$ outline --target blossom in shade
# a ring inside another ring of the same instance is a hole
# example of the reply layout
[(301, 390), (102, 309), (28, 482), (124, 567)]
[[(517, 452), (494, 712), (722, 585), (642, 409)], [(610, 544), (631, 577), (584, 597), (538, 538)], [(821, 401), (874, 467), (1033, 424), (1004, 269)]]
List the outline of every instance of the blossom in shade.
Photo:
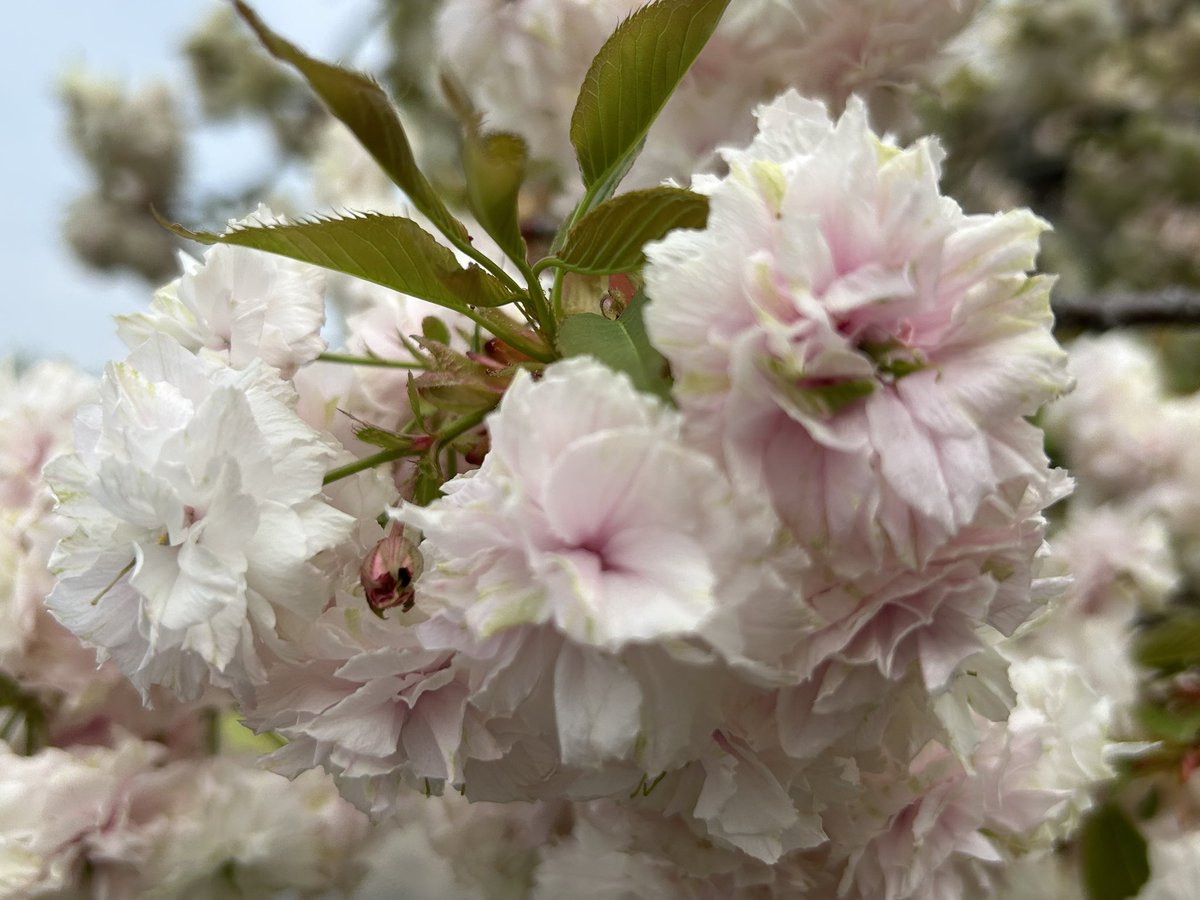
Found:
[(711, 210), (706, 230), (678, 230), (648, 247), (646, 324), (652, 341), (670, 360), (676, 380), (674, 391), (694, 439), (721, 457), (734, 476), (761, 486), (805, 548), (820, 554), (839, 574), (851, 576), (878, 569), (884, 560), (919, 569), (1001, 489), (1018, 494), (1027, 486), (1051, 495), (1040, 433), (1023, 419), (1066, 387), (1065, 356), (1050, 334), (1049, 278), (1029, 276), (1043, 222), (1026, 211), (968, 217), (936, 187), (942, 151), (929, 139), (901, 149), (872, 134), (863, 104), (853, 99), (838, 122), (831, 121), (822, 105), (789, 92), (759, 110), (759, 134), (747, 149), (724, 151), (731, 172), (723, 179), (697, 177), (694, 187), (710, 195)]
[(131, 780), (148, 772), (162, 758), (161, 747), (130, 740), (117, 749), (89, 748), (73, 753), (50, 747), (31, 757), (21, 757), (0, 741), (0, 895), (9, 898), (55, 896), (75, 896), (69, 892), (81, 881), (86, 860), (105, 831), (121, 818)]
[(374, 616), (361, 601), (344, 595), (338, 604), (327, 610), (295, 645), (299, 660), (275, 660), (268, 672), (268, 684), (256, 692), (254, 703), (246, 708), (247, 721), (257, 729), (275, 731), (288, 739), (287, 745), (270, 758), (271, 767), (289, 776), (319, 766), (334, 774), (345, 796), (367, 811), (379, 816), (392, 810), (406, 785), (424, 787), (461, 782), (461, 757), (468, 690), (466, 675), (451, 651), (427, 649), (417, 641), (412, 622), (397, 608), (384, 619)]
[(52, 613), (82, 640), (112, 657), (143, 694), (152, 683), (164, 684), (183, 697), (196, 697), (210, 676), (218, 684), (245, 690), (265, 676), (258, 652), (293, 615), (310, 621), (326, 603), (327, 586), (311, 559), (343, 541), (354, 519), (328, 505), (322, 495), (322, 479), (339, 454), (336, 445), (304, 424), (293, 411), (294, 393), (272, 368), (258, 361), (241, 372), (197, 357), (163, 334), (149, 338), (126, 362), (109, 365), (101, 385), (101, 403), (80, 413), (75, 453), (55, 460), (47, 476), (74, 531), (61, 541), (51, 562), (59, 580), (47, 603)]
[(129, 788), (129, 823), (110, 839), (113, 845), (134, 850), (138, 881), (145, 885), (149, 896), (218, 900), (230, 896), (231, 883), (241, 896), (273, 896), (282, 891), (305, 897), (336, 891), (346, 893), (363, 875), (358, 857), (368, 840), (368, 820), (341, 798), (328, 777), (319, 772), (305, 772), (292, 781), (228, 755), (209, 759), (179, 762), (136, 780)]
[[(149, 310), (118, 318), (118, 333), (131, 349), (156, 332), (166, 333), (192, 352), (208, 351), (237, 369), (249, 367), (255, 360), (264, 360), (290, 378), (297, 368), (315, 359), (327, 346), (320, 333), (325, 321), (325, 276), (320, 268), (249, 248), (221, 244), (208, 249), (200, 261), (182, 254), (183, 276), (157, 291)], [(233, 227), (269, 224), (275, 220), (271, 211), (262, 205), (252, 216), (230, 223)]]
[(307, 893), (352, 886), (360, 875), (355, 859), (366, 836), (367, 819), (339, 798), (330, 781), (319, 773), (307, 773), (292, 782), (230, 756), (167, 761), (160, 745), (127, 739), (114, 748), (49, 748), (32, 757), (17, 757), (0, 743), (0, 897), (83, 897), (75, 890), (86, 883), (87, 896), (224, 899), (234, 885), (240, 896), (264, 896), (289, 888)]

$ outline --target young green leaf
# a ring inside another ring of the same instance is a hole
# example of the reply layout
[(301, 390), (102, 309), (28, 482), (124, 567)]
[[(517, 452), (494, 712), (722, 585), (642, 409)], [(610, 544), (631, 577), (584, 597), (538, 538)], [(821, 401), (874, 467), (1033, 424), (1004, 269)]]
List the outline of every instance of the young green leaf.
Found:
[(413, 502), (420, 506), (426, 506), (442, 495), (441, 486), (445, 480), (443, 474), (439, 469), (435, 458), (431, 455), (427, 455), (418, 462), (413, 478), (412, 485)]
[(176, 224), (162, 223), (178, 236), (208, 244), (220, 243), (255, 248), (351, 275), (462, 312), (467, 306), (488, 307), (503, 305), (517, 299), (497, 279), (475, 265), (462, 268), (453, 253), (413, 221), (402, 217), (367, 214), (344, 218), (324, 218), (303, 222), (236, 227), (222, 234), (194, 232)]
[(627, 373), (637, 389), (670, 400), (670, 383), (665, 374), (665, 360), (649, 342), (643, 322), (644, 294), (638, 293), (618, 319), (614, 320), (592, 313), (584, 313), (568, 316), (563, 322), (558, 335), (558, 348), (564, 357), (591, 355), (614, 370)]
[(524, 179), (528, 157), (528, 146), (520, 136), (506, 132), (490, 133), (485, 130), (483, 115), (474, 105), (467, 93), (451, 75), (443, 73), (440, 80), (443, 93), (451, 109), (462, 125), (464, 140), (462, 159), (470, 208), (485, 230), (512, 260), (525, 264), (527, 257), (527, 247), (520, 228), (518, 205), (519, 189)]
[(472, 131), (466, 135), (463, 154), (468, 200), (471, 210), (485, 230), (511, 259), (524, 263), (527, 255), (526, 243), (521, 233), (518, 210), (518, 194), (525, 175), (528, 152), (524, 139), (509, 133), (484, 134)]
[(469, 240), (465, 227), (450, 211), (418, 167), (405, 131), (396, 111), (384, 90), (368, 76), (311, 58), (297, 47), (268, 28), (251, 8), (241, 0), (234, 0), (235, 10), (254, 31), (262, 44), (274, 57), (295, 67), (335, 117), (342, 121), (406, 195), (416, 208), (447, 236), (464, 241)]
[(448, 345), (452, 339), (450, 331), (446, 324), (439, 318), (435, 316), (427, 316), (422, 319), (421, 326), (423, 336), (427, 339)]
[(1080, 855), (1084, 884), (1089, 900), (1122, 900), (1136, 895), (1150, 875), (1146, 841), (1123, 810), (1113, 803), (1108, 803), (1091, 812), (1083, 824), (1080, 835)]
[(357, 439), (367, 444), (389, 450), (404, 450), (412, 447), (411, 438), (374, 426), (364, 424), (354, 427), (354, 434)]
[(579, 273), (595, 275), (632, 271), (644, 263), (644, 246), (678, 228), (702, 229), (706, 226), (709, 206), (708, 198), (689, 190), (664, 186), (625, 193), (600, 204), (572, 227), (561, 250), (556, 255), (561, 267)]
[(620, 25), (595, 57), (581, 87), (571, 121), (570, 136), (589, 195), (601, 201), (611, 195), (636, 156), (654, 120), (715, 29), (730, 0), (657, 0), (634, 13)]

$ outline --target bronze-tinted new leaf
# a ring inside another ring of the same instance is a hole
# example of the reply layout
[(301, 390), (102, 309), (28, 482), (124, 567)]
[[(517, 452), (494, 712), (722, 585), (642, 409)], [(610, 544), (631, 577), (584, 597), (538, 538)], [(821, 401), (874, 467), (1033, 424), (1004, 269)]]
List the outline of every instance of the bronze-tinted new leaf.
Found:
[(254, 31), (265, 48), (276, 58), (291, 65), (301, 74), (334, 116), (344, 123), (417, 208), (443, 233), (465, 241), (469, 239), (465, 227), (450, 211), (418, 167), (405, 131), (395, 108), (382, 88), (368, 76), (314, 59), (267, 27), (250, 6), (240, 0), (233, 0), (237, 12)]

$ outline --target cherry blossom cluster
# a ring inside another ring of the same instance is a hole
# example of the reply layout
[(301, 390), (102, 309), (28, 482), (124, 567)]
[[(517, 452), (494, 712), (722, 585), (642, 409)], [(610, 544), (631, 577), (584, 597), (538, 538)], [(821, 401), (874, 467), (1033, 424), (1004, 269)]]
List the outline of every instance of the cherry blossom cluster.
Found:
[[(323, 293), (314, 270), (240, 248), (215, 247), (120, 329), (132, 353), (108, 368), (76, 427), (75, 449), (46, 470), (71, 531), (55, 551), (51, 613), (121, 669), (145, 697), (159, 685), (190, 701), (213, 689), (230, 690), (249, 724), (285, 740), (269, 764), (292, 777), (320, 767), (334, 774), (345, 796), (378, 818), (397, 812), (414, 789), (487, 801), (571, 802), (572, 828), (543, 853), (541, 890), (587, 894), (592, 860), (617, 856), (631, 887), (654, 877), (668, 893), (808, 890), (855, 897), (949, 896), (986, 888), (1017, 849), (1048, 848), (1076, 822), (1088, 783), (1105, 775), (1106, 705), (1071, 664), (1028, 655), (1011, 638), (1061, 585), (1043, 570), (1044, 508), (1067, 492), (1026, 418), (1068, 386), (1064, 355), (1049, 335), (1048, 280), (1029, 275), (1042, 222), (1025, 212), (969, 217), (937, 190), (939, 148), (930, 140), (901, 148), (874, 135), (858, 100), (833, 120), (820, 104), (788, 94), (759, 110), (759, 133), (746, 149), (724, 151), (728, 175), (696, 177), (712, 208), (706, 229), (677, 231), (647, 250), (648, 334), (672, 366), (675, 408), (586, 355), (518, 371), (480, 430), (487, 452), (423, 506), (404, 494), (406, 476), (373, 469), (322, 483), (364, 451), (333, 426), (342, 409), (365, 421), (399, 423), (412, 414), (405, 370), (381, 368), (340, 387), (321, 376)], [(390, 299), (352, 320), (350, 344), (402, 361), (431, 306)], [(378, 618), (379, 597), (404, 590), (404, 597)]]
[[(1045, 223), (1026, 210), (970, 216), (938, 188), (943, 153), (932, 138), (903, 145), (870, 124), (881, 86), (908, 77), (970, 18), (976, 4), (736, 2), (650, 135), (632, 183), (687, 177), (705, 225), (667, 229), (627, 272), (537, 271), (465, 217), (471, 238), (424, 262), (421, 286), (531, 278), (524, 301), (438, 304), (229, 240), (376, 220), (278, 219), (266, 206), (214, 237), (142, 311), (118, 320), (129, 353), (95, 381), (50, 366), (0, 384), (0, 612), (14, 623), (0, 647), (17, 721), (0, 789), (0, 885), (67, 890), (84, 874), (109, 895), (246, 896), (358, 888), (365, 899), (401, 878), (412, 897), (798, 897), (886, 900), (997, 896), (1037, 876), (1113, 774), (1111, 743), (1131, 738), (1138, 674), (1122, 663), (1131, 609), (1154, 608), (1175, 588), (1171, 544), (1200, 549), (1179, 428), (1156, 428), (1161, 389), (1126, 366), (1086, 385), (1047, 416), (1085, 485), (1052, 551), (1045, 511), (1071, 492), (1071, 478), (1051, 465), (1033, 417), (1072, 386), (1067, 353), (1056, 343), (1049, 304), (1051, 277), (1033, 273)], [(439, 41), (483, 116), (524, 135), (534, 162), (553, 170), (540, 211), (570, 210), (579, 194), (559, 181), (573, 150), (562, 141), (582, 70), (606, 35), (640, 3), (447, 0), (439, 18)], [(335, 125), (322, 139), (313, 193), (322, 202), (397, 213), (455, 243), (428, 197), (403, 198)], [(562, 339), (572, 316), (619, 324), (635, 355), (652, 360), (639, 372)], [(1091, 497), (1137, 492), (1154, 512), (1131, 522), (1107, 506), (1075, 520)], [(330, 351), (326, 307), (344, 313), (342, 346)], [(1080, 653), (1076, 633), (1106, 647), (1103, 662)], [(213, 731), (248, 749), (212, 753)], [(1123, 389), (1146, 428), (1111, 401)]]

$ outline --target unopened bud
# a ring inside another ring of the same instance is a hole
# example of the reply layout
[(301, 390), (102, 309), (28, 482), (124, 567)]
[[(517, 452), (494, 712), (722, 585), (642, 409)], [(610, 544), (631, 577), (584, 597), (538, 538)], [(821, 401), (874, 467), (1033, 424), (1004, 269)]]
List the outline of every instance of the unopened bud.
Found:
[(414, 541), (405, 536), (402, 526), (395, 524), (389, 534), (377, 544), (364, 560), (359, 574), (369, 607), (382, 618), (384, 611), (399, 606), (402, 612), (410, 611), (415, 601), (415, 583), (421, 573), (422, 563), (420, 554)]

